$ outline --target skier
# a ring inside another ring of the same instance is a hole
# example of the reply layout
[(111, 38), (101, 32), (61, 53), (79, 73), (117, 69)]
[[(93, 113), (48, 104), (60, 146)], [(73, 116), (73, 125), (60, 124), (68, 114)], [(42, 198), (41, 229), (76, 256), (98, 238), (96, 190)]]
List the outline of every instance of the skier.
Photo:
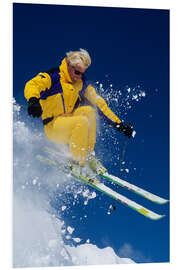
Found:
[(87, 160), (91, 159), (95, 144), (96, 138), (96, 112), (94, 107), (97, 107), (112, 124), (115, 127), (126, 136), (130, 138), (132, 136), (133, 130), (131, 125), (123, 123), (111, 110), (107, 105), (104, 99), (97, 94), (93, 86), (88, 81), (85, 76), (85, 72), (92, 62), (88, 52), (81, 48), (79, 51), (71, 51), (67, 53), (60, 66), (52, 69), (46, 72), (42, 72), (26, 83), (24, 93), (28, 103), (28, 113), (34, 117), (38, 117), (42, 116), (42, 119), (46, 136), (53, 142), (59, 144), (68, 144), (73, 160), (83, 167)]

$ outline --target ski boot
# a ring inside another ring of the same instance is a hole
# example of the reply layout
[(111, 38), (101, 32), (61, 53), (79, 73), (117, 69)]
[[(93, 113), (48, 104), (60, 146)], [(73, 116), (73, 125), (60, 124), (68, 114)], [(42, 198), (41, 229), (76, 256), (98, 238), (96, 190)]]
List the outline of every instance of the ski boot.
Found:
[(71, 159), (69, 159), (68, 162), (67, 167), (70, 173), (72, 173), (76, 175), (79, 175), (80, 173), (80, 167), (78, 163), (78, 162), (75, 161)]
[(71, 173), (72, 174), (77, 175), (75, 176), (80, 177), (85, 181), (89, 183), (95, 184), (99, 183), (99, 181), (96, 176), (96, 174), (92, 170), (86, 163), (84, 166), (80, 166), (77, 162), (73, 160), (69, 160), (68, 165), (69, 168)]
[(106, 172), (107, 171), (105, 167), (104, 167), (99, 159), (95, 157), (95, 152), (92, 152), (89, 156), (87, 161), (89, 165), (89, 166), (95, 173), (99, 175), (100, 174), (102, 174)]

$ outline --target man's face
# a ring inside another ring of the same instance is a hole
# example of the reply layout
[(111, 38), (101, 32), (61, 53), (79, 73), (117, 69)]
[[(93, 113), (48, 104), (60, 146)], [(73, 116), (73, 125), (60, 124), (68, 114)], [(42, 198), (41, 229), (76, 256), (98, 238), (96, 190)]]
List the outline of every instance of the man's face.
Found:
[(69, 63), (68, 65), (68, 72), (73, 82), (75, 82), (80, 79), (81, 79), (85, 72), (85, 69), (84, 69), (79, 66), (75, 66), (77, 67), (71, 66)]

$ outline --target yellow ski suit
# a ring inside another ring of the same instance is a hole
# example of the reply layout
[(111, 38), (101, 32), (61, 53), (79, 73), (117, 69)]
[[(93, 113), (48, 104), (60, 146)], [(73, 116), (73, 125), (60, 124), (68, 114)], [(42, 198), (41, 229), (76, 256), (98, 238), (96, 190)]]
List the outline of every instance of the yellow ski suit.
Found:
[(74, 83), (71, 79), (67, 67), (67, 60), (64, 58), (59, 68), (44, 73), (40, 73), (25, 84), (25, 97), (28, 101), (32, 97), (38, 98), (43, 111), (42, 115), (42, 119), (45, 124), (44, 129), (46, 136), (52, 141), (59, 144), (69, 144), (71, 154), (74, 160), (78, 161), (81, 166), (85, 163), (87, 155), (94, 150), (94, 147), (96, 139), (96, 110), (91, 106), (79, 106), (78, 101), (88, 100), (89, 103), (99, 108), (107, 118), (116, 123), (121, 123), (120, 119), (113, 113), (107, 105), (104, 99), (97, 94), (94, 88), (84, 77)]

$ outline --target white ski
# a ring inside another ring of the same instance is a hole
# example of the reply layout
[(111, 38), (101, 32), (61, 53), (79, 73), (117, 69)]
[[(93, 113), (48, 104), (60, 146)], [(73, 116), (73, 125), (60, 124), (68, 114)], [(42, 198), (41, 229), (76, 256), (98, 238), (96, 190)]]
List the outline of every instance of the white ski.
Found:
[[(139, 195), (155, 203), (160, 204), (164, 204), (168, 202), (168, 200), (163, 198), (148, 191), (138, 187), (138, 186), (132, 184), (127, 181), (123, 180), (116, 176), (109, 174), (106, 169), (106, 172), (104, 173), (100, 173), (99, 176), (101, 176), (106, 179), (122, 187), (134, 192)], [(45, 152), (46, 152), (55, 158), (58, 159), (58, 157), (62, 157), (59, 152), (53, 149), (51, 149), (47, 147), (45, 147)], [(96, 159), (98, 160), (97, 157)]]
[(169, 201), (156, 195), (141, 188), (137, 187), (137, 186), (130, 183), (117, 177), (112, 175), (107, 172), (104, 173), (99, 175), (114, 183), (123, 187), (127, 188), (127, 189), (132, 191), (142, 196), (151, 201), (159, 204), (163, 204), (168, 202)]
[(84, 183), (107, 195), (127, 206), (133, 209), (142, 215), (143, 215), (148, 218), (155, 220), (161, 219), (164, 215), (160, 215), (148, 209), (118, 193), (113, 190), (97, 180), (98, 179), (92, 179), (92, 180), (85, 177), (80, 174), (75, 170), (71, 170), (67, 167), (60, 163), (45, 157), (39, 155), (35, 157), (40, 161), (51, 166), (53, 166), (57, 168), (63, 172), (69, 174), (76, 179), (79, 180)]

